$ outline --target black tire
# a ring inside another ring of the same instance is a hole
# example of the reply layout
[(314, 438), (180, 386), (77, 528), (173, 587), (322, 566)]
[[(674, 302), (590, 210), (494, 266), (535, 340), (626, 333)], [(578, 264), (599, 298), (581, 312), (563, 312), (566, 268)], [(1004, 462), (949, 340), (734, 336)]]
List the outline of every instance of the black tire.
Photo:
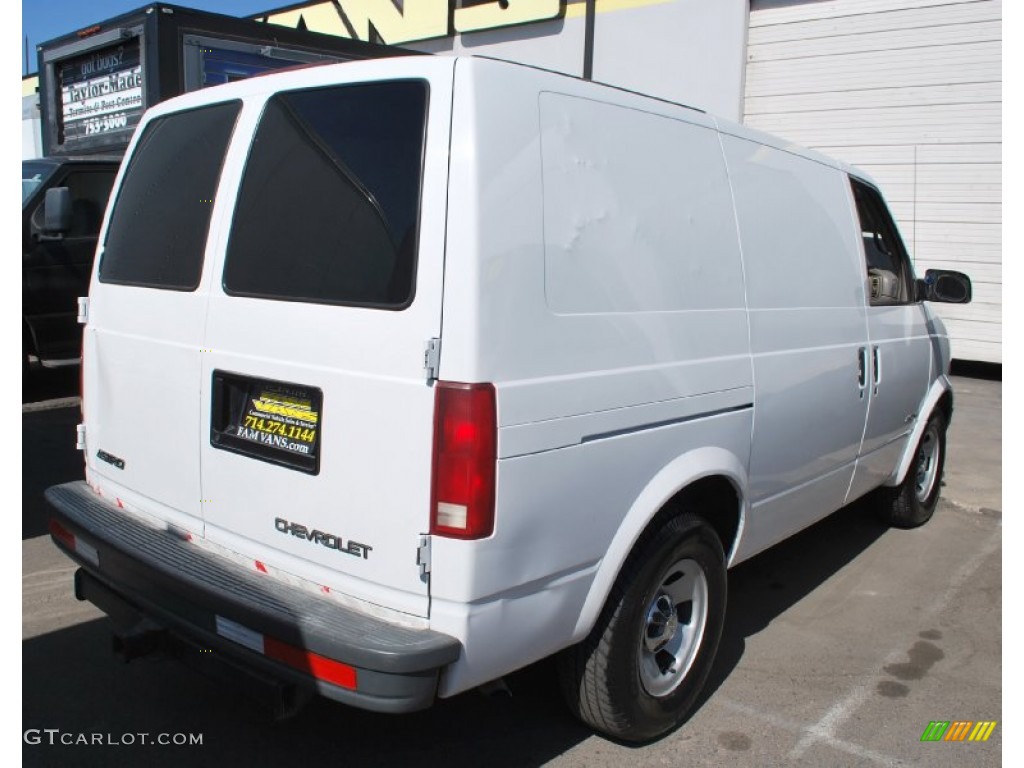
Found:
[[(559, 673), (564, 696), (572, 712), (591, 728), (625, 742), (642, 742), (656, 738), (678, 726), (688, 716), (709, 674), (720, 641), (726, 606), (727, 582), (724, 553), (717, 535), (708, 523), (689, 510), (647, 530), (627, 560), (591, 633), (583, 642), (562, 652), (559, 658)], [(673, 586), (684, 595), (681, 602), (664, 590)], [(691, 580), (694, 586), (690, 603), (684, 602)], [(675, 622), (667, 609), (674, 602)], [(663, 649), (651, 648), (664, 641)], [(699, 592), (703, 580), (705, 595)], [(706, 611), (699, 607), (703, 599)]]
[(931, 519), (940, 495), (946, 450), (946, 421), (944, 415), (938, 411), (932, 414), (915, 449), (915, 454), (905, 478), (898, 487), (880, 489), (878, 501), (878, 512), (883, 521), (897, 528), (913, 528), (923, 525)]

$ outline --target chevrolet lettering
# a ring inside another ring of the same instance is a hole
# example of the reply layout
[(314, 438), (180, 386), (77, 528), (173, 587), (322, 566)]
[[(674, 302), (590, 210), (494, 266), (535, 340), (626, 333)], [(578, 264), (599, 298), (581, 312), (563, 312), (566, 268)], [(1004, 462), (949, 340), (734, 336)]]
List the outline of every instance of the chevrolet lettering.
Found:
[(288, 534), (314, 542), (343, 553), (353, 555), (367, 559), (369, 553), (374, 548), (370, 546), (352, 541), (345, 545), (342, 537), (316, 530), (312, 530), (303, 525), (280, 518), (275, 518), (275, 527), (279, 532)]

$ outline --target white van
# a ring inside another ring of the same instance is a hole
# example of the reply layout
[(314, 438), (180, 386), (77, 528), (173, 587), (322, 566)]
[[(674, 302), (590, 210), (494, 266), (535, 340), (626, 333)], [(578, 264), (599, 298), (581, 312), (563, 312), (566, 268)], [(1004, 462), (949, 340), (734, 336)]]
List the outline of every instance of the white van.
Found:
[(53, 539), (79, 563), (75, 594), (100, 606), (116, 620), (116, 645), (126, 658), (170, 647), (195, 664), (222, 660), (271, 686), (285, 709), (310, 690), (357, 707), (394, 713), (417, 710), (558, 652), (568, 702), (585, 723), (622, 740), (648, 740), (678, 725), (693, 705), (714, 659), (726, 606), (726, 570), (874, 489), (893, 524), (924, 523), (937, 505), (952, 398), (946, 331), (921, 299), (968, 301), (971, 282), (959, 273), (933, 272), (919, 282), (880, 193), (863, 174), (823, 157), (674, 103), (519, 65), (479, 58), (409, 57), (302, 69), (184, 95), (149, 110), (135, 135), (103, 225), (89, 299), (82, 301), (85, 482), (50, 488)]

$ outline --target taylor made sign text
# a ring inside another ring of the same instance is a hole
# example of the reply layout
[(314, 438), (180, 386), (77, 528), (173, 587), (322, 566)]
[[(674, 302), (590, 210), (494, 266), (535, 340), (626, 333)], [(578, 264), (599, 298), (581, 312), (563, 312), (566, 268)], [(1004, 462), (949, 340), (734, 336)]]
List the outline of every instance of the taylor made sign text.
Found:
[(543, 21), (562, 17), (565, 12), (566, 0), (492, 0), (472, 2), (465, 0), (405, 0), (401, 8), (392, 0), (330, 0), (315, 2), (258, 17), (261, 21), (347, 38), (395, 45), (464, 33)]
[(131, 128), (137, 124), (143, 111), (143, 82), (138, 39), (58, 63), (57, 75), (61, 91), (61, 107), (62, 141)]

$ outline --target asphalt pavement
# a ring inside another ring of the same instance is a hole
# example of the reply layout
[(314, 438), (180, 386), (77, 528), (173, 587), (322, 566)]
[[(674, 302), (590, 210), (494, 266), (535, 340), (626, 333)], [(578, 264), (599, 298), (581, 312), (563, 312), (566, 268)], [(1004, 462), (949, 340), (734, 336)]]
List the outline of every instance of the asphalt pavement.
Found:
[[(232, 687), (207, 680), (174, 662), (141, 660), (124, 665), (110, 653), (110, 632), (100, 611), (72, 598), (73, 565), (48, 541), (42, 490), (48, 485), (82, 477), (81, 455), (74, 450), (74, 425), (81, 419), (72, 399), (75, 378), (39, 382), (31, 395), (49, 402), (23, 406), (23, 761), (26, 766), (192, 765), (243, 766), (321, 765), (368, 766), (781, 766), (1000, 766), (1003, 724), (1001, 720), (1001, 381), (956, 377), (956, 410), (949, 434), (946, 481), (937, 515), (925, 527), (907, 532), (879, 525), (864, 502), (853, 505), (729, 572), (730, 599), (723, 642), (705, 696), (689, 721), (665, 738), (644, 747), (627, 747), (595, 735), (573, 720), (561, 704), (550, 660), (532, 666), (506, 679), (511, 696), (468, 692), (415, 715), (388, 717), (315, 700), (296, 718), (279, 723)], [(921, 742), (923, 731), (934, 721), (996, 721), (988, 742)]]

